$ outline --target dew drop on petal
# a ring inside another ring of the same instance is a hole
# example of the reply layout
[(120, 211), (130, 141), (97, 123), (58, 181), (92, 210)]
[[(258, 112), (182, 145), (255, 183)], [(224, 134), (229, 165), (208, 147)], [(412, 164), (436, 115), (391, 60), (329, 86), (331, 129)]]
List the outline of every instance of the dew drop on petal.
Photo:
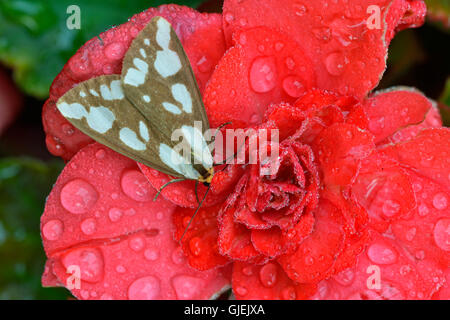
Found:
[(259, 275), (260, 280), (263, 286), (269, 288), (273, 287), (276, 283), (277, 279), (277, 268), (275, 264), (271, 263), (267, 263), (267, 264), (263, 266), (260, 270)]
[(104, 149), (99, 149), (95, 154), (96, 158), (100, 160), (104, 159), (106, 153)]
[(379, 244), (374, 244), (369, 247), (367, 251), (368, 256), (371, 261), (377, 264), (392, 264), (396, 262), (397, 258), (397, 253), (393, 250), (395, 249), (391, 248), (384, 244), (378, 243)]
[(131, 300), (153, 300), (159, 296), (160, 292), (160, 280), (153, 276), (146, 276), (136, 280), (129, 286), (128, 291), (128, 298)]
[(248, 291), (245, 287), (241, 286), (237, 286), (239, 287), (235, 288), (235, 291), (238, 295), (243, 296), (247, 295)]
[(60, 196), (61, 203), (64, 208), (68, 211), (75, 214), (80, 214), (88, 212), (95, 204), (98, 199), (98, 194), (94, 187), (90, 184), (84, 180), (80, 179), (76, 179), (69, 182), (62, 188)]
[(84, 220), (83, 220), (80, 226), (81, 229), (84, 234), (88, 235), (92, 235), (96, 230), (96, 223), (95, 219), (91, 218), (89, 218)]
[(80, 268), (80, 272), (81, 280), (94, 283), (99, 281), (103, 278), (104, 270), (104, 263), (103, 256), (100, 250), (96, 248), (81, 248), (68, 252), (62, 259), (62, 263), (67, 270), (71, 266), (75, 266)]
[(283, 81), (282, 86), (285, 92), (290, 96), (294, 98), (297, 98), (301, 96), (305, 91), (305, 89), (301, 82), (301, 80), (296, 76), (287, 76)]
[(260, 57), (256, 58), (252, 64), (250, 71), (250, 84), (253, 90), (258, 93), (265, 93), (270, 91), (275, 88), (277, 81), (277, 73), (275, 59), (272, 57)]
[(338, 76), (342, 74), (343, 73), (346, 62), (345, 63), (345, 58), (342, 53), (338, 52), (334, 52), (334, 53), (329, 54), (326, 58), (324, 62), (327, 70), (330, 74), (334, 76)]
[(108, 215), (111, 221), (113, 222), (117, 222), (122, 216), (123, 215), (122, 210), (121, 210), (117, 208), (112, 208), (108, 211)]
[(296, 292), (294, 287), (290, 286), (289, 286), (285, 288), (281, 291), (281, 299), (286, 300), (295, 300), (296, 298)]
[(151, 187), (148, 181), (145, 177), (140, 171), (134, 170), (129, 170), (124, 173), (121, 180), (121, 186), (123, 191), (126, 195), (132, 199), (137, 201), (144, 202), (152, 200), (154, 195), (154, 191)]
[(64, 230), (63, 223), (59, 220), (55, 219), (49, 221), (43, 226), (42, 231), (43, 236), (48, 240), (54, 241), (60, 238)]
[(446, 209), (448, 204), (447, 197), (444, 193), (437, 193), (433, 198), (433, 205), (436, 209), (441, 210), (442, 210)]
[(181, 247), (179, 247), (175, 249), (172, 254), (172, 259), (174, 263), (179, 265), (185, 262), (186, 258), (183, 252)]
[(333, 279), (340, 284), (344, 286), (348, 286), (353, 283), (353, 281), (355, 278), (355, 274), (353, 270), (349, 268), (344, 270), (335, 276)]
[(436, 245), (440, 248), (445, 251), (450, 251), (450, 219), (448, 218), (441, 218), (436, 224), (434, 228), (433, 234)]
[(145, 240), (143, 237), (139, 236), (134, 236), (136, 237), (132, 237), (129, 241), (129, 246), (132, 250), (137, 252), (142, 250), (145, 246)]
[(391, 200), (387, 200), (383, 203), (382, 210), (383, 214), (387, 217), (392, 217), (397, 214), (400, 210), (400, 204)]
[(148, 249), (144, 251), (144, 256), (147, 260), (152, 261), (154, 261), (158, 259), (159, 258), (159, 254), (157, 250), (152, 249)]
[(179, 299), (184, 300), (188, 299), (192, 299), (204, 288), (205, 282), (204, 280), (199, 278), (185, 275), (177, 275), (172, 280), (172, 284), (178, 298)]
[(104, 50), (105, 57), (113, 61), (123, 58), (126, 49), (122, 43), (118, 42), (113, 42), (105, 47)]

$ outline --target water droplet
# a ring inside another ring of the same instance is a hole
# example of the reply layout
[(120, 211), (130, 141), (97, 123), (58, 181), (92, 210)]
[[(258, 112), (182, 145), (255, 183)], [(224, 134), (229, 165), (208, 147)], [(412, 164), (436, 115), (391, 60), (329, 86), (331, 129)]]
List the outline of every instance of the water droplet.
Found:
[(250, 84), (252, 88), (255, 92), (262, 93), (268, 92), (272, 90), (276, 85), (277, 79), (277, 75), (275, 59), (272, 57), (259, 57), (261, 58), (256, 58), (251, 67), (250, 72)]
[(64, 124), (62, 127), (62, 131), (68, 136), (69, 136), (73, 135), (75, 131), (73, 126), (69, 124)]
[(441, 210), (442, 210), (446, 209), (448, 204), (446, 195), (443, 193), (439, 193), (435, 195), (433, 199), (433, 205), (436, 209)]
[(341, 52), (336, 52), (329, 54), (326, 58), (324, 63), (325, 63), (326, 68), (329, 73), (334, 76), (338, 76), (342, 74), (344, 70), (344, 68), (346, 64), (346, 60), (344, 56)]
[(233, 22), (234, 18), (234, 16), (230, 13), (226, 13), (224, 17), (226, 22), (229, 23)]
[(117, 60), (122, 59), (125, 53), (126, 49), (122, 43), (118, 42), (114, 42), (110, 44), (106, 46), (105, 45), (104, 51), (105, 57), (111, 60)]
[(417, 230), (416, 228), (410, 228), (406, 233), (406, 238), (408, 241), (412, 241), (414, 238), (416, 234)]
[(271, 263), (268, 263), (265, 265), (260, 269), (259, 276), (261, 282), (265, 287), (270, 288), (274, 286), (277, 280), (277, 268), (275, 264)]
[(80, 227), (83, 233), (87, 235), (92, 235), (96, 230), (96, 223), (95, 219), (91, 218), (87, 218), (89, 219), (85, 219), (81, 224)]
[(102, 253), (99, 249), (95, 248), (82, 248), (71, 251), (62, 258), (62, 263), (67, 270), (71, 266), (76, 266), (80, 268), (80, 276), (82, 280), (93, 283), (100, 281), (103, 277), (104, 269), (104, 262)]
[(114, 299), (113, 296), (109, 295), (111, 294), (105, 293), (100, 296), (100, 300), (112, 300)]
[(111, 221), (113, 222), (117, 222), (122, 216), (122, 210), (121, 210), (117, 208), (111, 208), (108, 213), (108, 215)]
[(209, 59), (205, 56), (203, 56), (198, 60), (197, 64), (198, 70), (203, 73), (206, 73), (210, 72), (213, 66)]
[(285, 64), (288, 69), (292, 71), (295, 68), (296, 64), (292, 57), (287, 57), (285, 60)]
[(177, 275), (172, 280), (172, 284), (176, 292), (177, 297), (182, 300), (189, 299), (193, 299), (201, 290), (205, 285), (205, 280), (195, 277), (183, 275)]
[(416, 252), (415, 255), (416, 259), (421, 260), (423, 260), (425, 257), (425, 252), (422, 250), (420, 250)]
[(128, 289), (128, 298), (131, 300), (153, 300), (159, 296), (160, 292), (160, 281), (156, 277), (152, 276), (147, 276), (138, 279), (133, 282)]
[(129, 208), (131, 209), (128, 209), (125, 211), (125, 215), (130, 216), (132, 216), (136, 214), (136, 212), (133, 208)]
[(419, 204), (418, 210), (418, 214), (421, 216), (425, 216), (429, 213), (429, 209), (425, 204), (421, 204), (420, 206)]
[(121, 273), (125, 273), (126, 271), (125, 267), (121, 266), (123, 265), (118, 265), (116, 268), (116, 272)]
[(247, 276), (251, 276), (253, 274), (253, 270), (252, 266), (247, 266), (242, 269), (242, 273)]
[(144, 202), (152, 200), (154, 193), (149, 183), (145, 177), (142, 173), (136, 170), (129, 170), (124, 173), (122, 177), (121, 182), (122, 189), (125, 194), (132, 199), (137, 201)]
[(278, 42), (275, 43), (275, 49), (278, 53), (279, 51), (280, 53), (281, 49), (282, 51), (285, 45), (283, 42), (278, 41)]
[(144, 251), (144, 256), (147, 260), (152, 261), (154, 261), (158, 259), (159, 257), (159, 252), (156, 250), (152, 249), (148, 249)]
[(450, 251), (450, 219), (448, 218), (441, 218), (436, 224), (434, 228), (434, 232), (433, 233), (435, 242), (438, 247), (445, 251)]
[(400, 210), (400, 204), (391, 200), (387, 200), (383, 203), (382, 210), (383, 214), (387, 217), (391, 217), (397, 214)]
[(243, 296), (247, 295), (248, 291), (245, 287), (241, 286), (238, 286), (235, 290), (236, 294), (241, 295), (239, 296)]
[(181, 247), (179, 247), (173, 251), (172, 255), (172, 259), (175, 264), (181, 264), (185, 262), (186, 258), (183, 252)]
[(283, 81), (282, 85), (285, 92), (290, 96), (294, 98), (297, 98), (301, 96), (305, 91), (305, 89), (302, 84), (300, 79), (296, 76), (287, 76)]
[(303, 16), (307, 13), (307, 9), (306, 6), (301, 3), (295, 3), (293, 6), (294, 11), (297, 16)]
[(369, 124), (369, 130), (375, 134), (378, 134), (382, 132), (385, 126), (385, 118), (383, 117), (381, 117), (377, 119), (370, 119)]
[(62, 188), (60, 196), (61, 203), (64, 208), (68, 211), (75, 214), (80, 214), (85, 213), (93, 207), (97, 201), (98, 195), (96, 191), (92, 185), (85, 181), (81, 179), (76, 179), (69, 182)]
[(194, 256), (198, 256), (200, 255), (202, 250), (201, 249), (201, 239), (198, 237), (193, 237), (189, 242), (189, 246), (190, 250)]
[(377, 264), (391, 264), (396, 262), (397, 258), (397, 254), (394, 249), (389, 247), (385, 244), (380, 243), (376, 243), (376, 244), (371, 245), (367, 251), (368, 256), (371, 261)]
[(62, 234), (64, 229), (63, 224), (60, 220), (55, 219), (49, 221), (43, 226), (42, 233), (45, 238), (52, 241), (56, 240), (60, 238)]
[(348, 286), (348, 285), (352, 284), (353, 281), (355, 277), (355, 273), (349, 268), (344, 270), (335, 276), (334, 279), (335, 280), (340, 284), (344, 286)]
[(106, 153), (104, 149), (99, 149), (95, 154), (96, 158), (100, 160), (104, 159)]
[(313, 33), (316, 38), (317, 39), (321, 41), (328, 42), (331, 38), (331, 32), (330, 28), (326, 27), (319, 27), (321, 28), (316, 28), (312, 30)]
[(290, 286), (285, 288), (281, 291), (281, 298), (284, 300), (295, 300), (296, 298), (296, 292), (294, 287)]
[(142, 250), (145, 246), (145, 240), (143, 237), (139, 236), (135, 236), (129, 240), (129, 247), (133, 250), (137, 252)]

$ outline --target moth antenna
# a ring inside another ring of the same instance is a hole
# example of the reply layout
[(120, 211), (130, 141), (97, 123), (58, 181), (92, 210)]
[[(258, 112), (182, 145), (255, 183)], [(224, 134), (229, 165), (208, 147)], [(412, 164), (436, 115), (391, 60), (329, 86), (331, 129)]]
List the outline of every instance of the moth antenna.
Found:
[(190, 226), (192, 222), (202, 205), (211, 187), (211, 184), (207, 189), (203, 198), (199, 204), (199, 205), (191, 218), (180, 239), (179, 240), (180, 245), (181, 243), (181, 242), (186, 233)]
[(196, 180), (195, 185), (195, 194), (197, 202), (198, 203), (200, 203), (198, 195), (198, 190), (199, 180)]
[(178, 182), (184, 181), (188, 179), (174, 179), (164, 184), (158, 191), (153, 200), (154, 201), (156, 201), (158, 197), (164, 188), (173, 183)]

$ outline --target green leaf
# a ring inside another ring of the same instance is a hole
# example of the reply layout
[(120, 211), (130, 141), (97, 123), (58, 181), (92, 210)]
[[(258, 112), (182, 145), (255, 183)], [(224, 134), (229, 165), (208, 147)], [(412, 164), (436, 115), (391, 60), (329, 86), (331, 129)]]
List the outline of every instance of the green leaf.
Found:
[(445, 29), (450, 29), (450, 0), (425, 0), (427, 6), (427, 10), (428, 18), (432, 21), (438, 24)]
[(44, 268), (45, 256), (40, 235), (40, 217), (43, 211), (46, 197), (63, 166), (62, 162), (55, 162), (48, 164), (35, 160), (19, 158), (0, 160), (0, 300), (5, 299), (67, 299), (69, 293), (63, 288), (43, 288), (40, 281)]
[(443, 92), (439, 100), (439, 107), (440, 111), (443, 121), (444, 126), (450, 127), (450, 77), (448, 77)]
[[(40, 98), (47, 97), (50, 84), (66, 62), (82, 44), (114, 25), (124, 23), (129, 17), (150, 7), (154, 7), (166, 3), (182, 4), (196, 7), (202, 0), (107, 0), (49, 0), (0, 0), (0, 61), (14, 69), (14, 78), (19, 85), (27, 94)], [(68, 30), (66, 23), (70, 16), (67, 12), (67, 8), (74, 4), (80, 7), (81, 13), (81, 29)]]

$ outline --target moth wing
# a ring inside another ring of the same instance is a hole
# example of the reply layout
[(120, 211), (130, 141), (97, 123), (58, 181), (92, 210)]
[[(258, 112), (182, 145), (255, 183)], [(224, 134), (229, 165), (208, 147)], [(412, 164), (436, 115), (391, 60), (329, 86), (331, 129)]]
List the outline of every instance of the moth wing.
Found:
[(153, 130), (160, 132), (162, 138), (161, 142), (171, 147), (178, 143), (177, 139), (172, 139), (172, 134), (183, 128), (190, 132), (189, 142), (195, 140), (201, 144), (191, 148), (197, 159), (203, 158), (201, 162), (203, 167), (209, 169), (212, 165), (212, 158), (209, 152), (205, 152), (205, 141), (200, 141), (197, 132), (193, 133), (192, 129), (195, 121), (201, 122), (201, 135), (209, 128), (209, 123), (197, 83), (189, 61), (181, 43), (169, 22), (161, 17), (155, 17), (135, 38), (125, 56), (122, 69), (122, 83), (126, 97), (139, 109)]
[(161, 161), (161, 153), (166, 157), (171, 156), (178, 157), (167, 150), (160, 150), (159, 142), (162, 138), (159, 132), (151, 126), (146, 118), (125, 96), (121, 83), (120, 75), (105, 75), (88, 80), (79, 84), (70, 90), (57, 101), (57, 108), (66, 119), (81, 131), (100, 143), (128, 157), (164, 173), (178, 177), (197, 178), (197, 174), (189, 166), (183, 165), (176, 166), (170, 161), (165, 162)]

